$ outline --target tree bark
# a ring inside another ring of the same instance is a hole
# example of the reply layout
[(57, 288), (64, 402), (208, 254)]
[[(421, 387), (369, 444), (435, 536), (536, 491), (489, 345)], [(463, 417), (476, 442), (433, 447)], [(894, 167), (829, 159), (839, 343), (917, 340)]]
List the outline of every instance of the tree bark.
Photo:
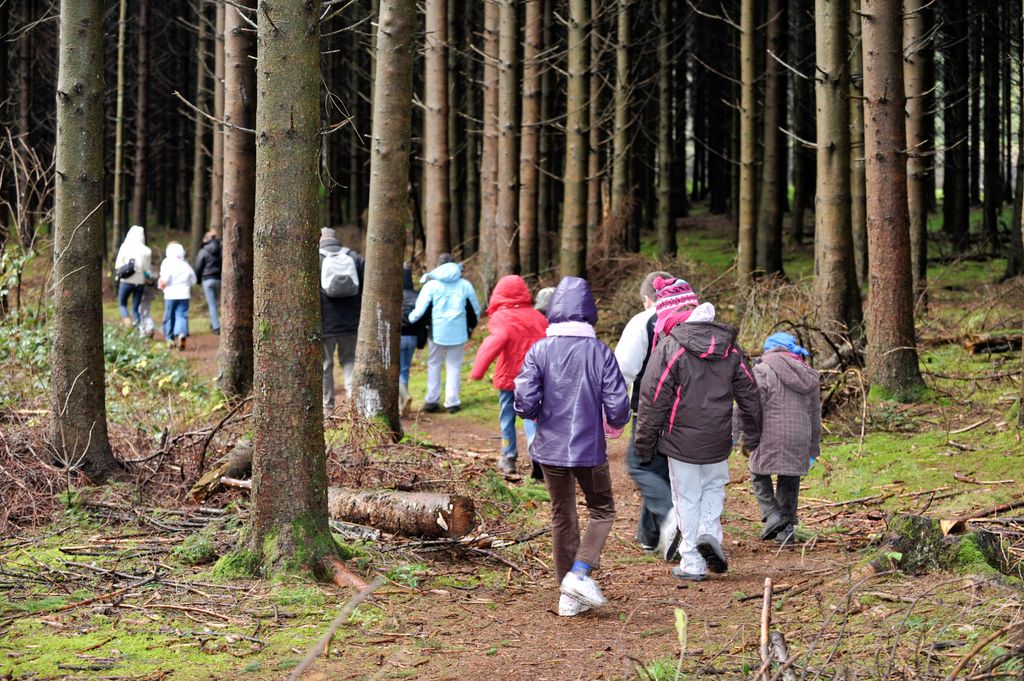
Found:
[[(553, 70), (548, 64), (541, 69), (540, 124), (538, 131), (539, 177), (537, 199), (537, 209), (538, 271), (546, 271), (554, 260), (552, 239), (553, 225), (553, 190), (554, 160), (552, 140), (552, 134), (548, 128), (548, 123), (554, 109), (552, 102), (554, 89), (553, 84), (554, 77)], [(543, 4), (542, 15), (543, 19), (542, 44), (546, 46), (552, 45), (552, 0), (541, 0)]]
[(446, 53), (447, 79), (447, 141), (450, 152), (448, 168), (449, 180), (449, 240), (452, 251), (459, 257), (464, 257), (463, 207), (467, 200), (465, 166), (466, 147), (464, 121), (460, 114), (467, 89), (466, 84), (459, 76), (459, 52), (463, 43), (460, 34), (462, 8), (453, 2), (447, 2), (446, 23), (448, 42)]
[(207, 111), (209, 106), (208, 91), (206, 83), (206, 62), (208, 54), (206, 45), (207, 21), (202, 10), (204, 5), (201, 1), (197, 6), (199, 10), (197, 17), (195, 85), (196, 91), (195, 103), (198, 110), (193, 115), (193, 154), (191, 212), (189, 257), (194, 258), (202, 245), (203, 234), (206, 230), (206, 174), (204, 164), (204, 139), (206, 128), (206, 119), (199, 111)]
[(321, 397), (322, 324), (320, 319), (317, 244), (320, 229), (317, 221), (320, 69), (320, 0), (265, 0), (259, 4), (256, 130), (256, 194), (254, 284), (255, 318), (255, 360), (253, 424), (253, 486), (248, 547), (268, 575), (285, 570), (310, 570), (319, 575), (321, 558), (336, 552), (327, 521), (326, 465)]
[(1002, 41), (999, 29), (999, 3), (985, 3), (983, 11), (984, 73), (984, 175), (983, 230), (990, 252), (997, 255), (999, 251), (999, 216), (1002, 206), (1000, 147), (1000, 103), (999, 99), (1000, 61), (1000, 46)]
[(254, 135), (232, 126), (253, 129), (255, 121), (256, 99), (256, 74), (252, 57), (254, 45), (247, 23), (239, 16), (240, 8), (255, 8), (256, 0), (236, 0), (236, 6), (226, 8), (224, 26), (225, 73), (224, 80), (225, 109), (224, 150), (224, 182), (223, 195), (224, 217), (222, 247), (221, 305), (220, 310), (221, 332), (217, 358), (219, 387), (227, 396), (240, 397), (250, 393), (253, 377), (253, 231), (255, 207), (256, 148)]
[(124, 230), (124, 174), (123, 170), (124, 158), (124, 110), (125, 88), (125, 53), (127, 14), (127, 0), (119, 0), (116, 89), (114, 169), (112, 207), (112, 235), (111, 254), (116, 254), (123, 238)]
[(756, 25), (756, 6), (754, 0), (740, 0), (740, 60), (739, 189), (737, 220), (738, 238), (737, 272), (742, 282), (748, 280), (754, 272), (756, 265), (756, 166), (757, 141), (756, 136), (756, 69), (755, 65)]
[(589, 91), (588, 85), (590, 52), (589, 41), (590, 20), (589, 11), (589, 0), (568, 0), (568, 13), (565, 159), (563, 213), (559, 272), (561, 276), (586, 277), (587, 234), (586, 215), (587, 190), (586, 186), (588, 157)]
[(903, 76), (903, 18), (900, 0), (862, 0), (862, 35), (864, 56), (865, 157), (866, 161), (869, 256), (869, 290), (867, 370), (870, 381), (898, 399), (914, 399), (924, 385), (919, 370), (916, 346), (912, 289), (906, 158), (900, 150), (906, 146), (905, 102)]
[[(224, 211), (223, 204), (224, 164), (224, 130), (220, 124), (213, 123), (211, 158), (210, 193), (209, 228), (219, 234), (223, 232)], [(225, 65), (224, 44), (224, 32), (226, 5), (218, 2), (215, 7), (214, 58), (214, 105), (213, 112), (216, 119), (221, 121), (224, 117), (225, 98), (224, 91)]]
[(906, 96), (907, 172), (907, 188), (911, 257), (912, 291), (916, 307), (927, 305), (927, 269), (928, 169), (932, 162), (930, 137), (925, 124), (925, 118), (931, 102), (927, 84), (927, 62), (932, 48), (931, 37), (931, 9), (925, 6), (927, 0), (904, 0), (903, 71)]
[(588, 101), (589, 111), (587, 155), (587, 241), (591, 246), (597, 243), (597, 237), (603, 213), (601, 194), (602, 174), (601, 151), (601, 113), (602, 109), (601, 98), (603, 89), (599, 73), (601, 64), (601, 39), (600, 32), (603, 14), (601, 6), (602, 0), (591, 0), (590, 15), (592, 19), (590, 31), (590, 50), (589, 97)]
[(52, 319), (50, 445), (60, 467), (79, 468), (92, 480), (100, 483), (119, 467), (109, 445), (106, 420), (102, 319), (103, 219), (103, 0), (78, 0), (61, 2), (56, 118), (57, 122), (55, 164), (53, 297), (54, 311)]
[(497, 199), (495, 225), (497, 276), (519, 273), (519, 240), (517, 220), (518, 198), (518, 174), (519, 160), (517, 146), (517, 134), (519, 127), (517, 113), (517, 102), (519, 95), (517, 72), (517, 50), (519, 39), (517, 15), (518, 9), (516, 0), (497, 0), (499, 7), (498, 90), (498, 126)]
[(496, 2), (490, 0), (484, 3), (483, 96), (483, 125), (482, 148), (480, 160), (480, 191), (481, 195), (478, 236), (478, 246), (480, 257), (480, 276), (484, 290), (490, 290), (495, 278), (496, 254), (495, 226), (497, 205), (498, 139), (498, 116), (499, 96), (498, 92), (499, 8)]
[(849, 6), (846, 0), (815, 0), (816, 75), (815, 80), (817, 160), (817, 174), (815, 204), (815, 268), (814, 289), (819, 326), (828, 333), (840, 335), (856, 334), (861, 322), (860, 297), (854, 269), (850, 206), (850, 110), (848, 102), (847, 31)]
[[(147, 137), (146, 124), (147, 118), (149, 69), (148, 58), (148, 28), (149, 0), (139, 0), (138, 9), (138, 24), (137, 47), (135, 138), (134, 144), (133, 187), (130, 209), (132, 224), (146, 226), (147, 212), (147, 201), (146, 192), (147, 174), (146, 153)], [(179, 192), (181, 187), (179, 182)]]
[(634, 201), (630, 178), (632, 152), (631, 137), (631, 97), (633, 85), (631, 80), (630, 49), (632, 40), (631, 29), (631, 12), (632, 0), (617, 0), (617, 27), (613, 138), (612, 181), (610, 204), (611, 224), (616, 230), (616, 237), (621, 240), (629, 228), (630, 216)]
[(468, 534), (475, 525), (475, 511), (473, 501), (464, 496), (425, 492), (377, 491), (352, 490), (330, 486), (328, 493), (328, 510), (331, 518), (376, 528), (389, 533), (410, 537), (429, 538), (457, 538)]
[(786, 0), (769, 0), (767, 7), (767, 48), (775, 58), (769, 55), (766, 61), (762, 177), (756, 253), (758, 270), (764, 275), (783, 274), (782, 249), (783, 216), (788, 188), (788, 179), (786, 175), (786, 158), (788, 150), (783, 129), (787, 127), (787, 84), (786, 71), (779, 60), (787, 61), (787, 25)]
[[(465, 130), (465, 199), (463, 209), (463, 254), (468, 257), (477, 253), (479, 241), (480, 211), (480, 183), (482, 172), (480, 162), (481, 130), (478, 121), (480, 99), (479, 88), (475, 85), (479, 82), (478, 75), (477, 60), (469, 58), (463, 61), (463, 80), (466, 84), (465, 93), (465, 118), (467, 122)], [(466, 52), (470, 52), (471, 37), (475, 34), (477, 12), (475, 3), (464, 12), (464, 29)]]
[(861, 0), (851, 0), (851, 11), (849, 16), (850, 50), (850, 79), (849, 83), (850, 131), (850, 175), (851, 225), (854, 261), (857, 285), (862, 288), (866, 285), (868, 273), (868, 243), (866, 221), (866, 191), (864, 141), (865, 132), (863, 98), (863, 56), (860, 14)]
[(659, 257), (672, 260), (676, 254), (676, 242), (675, 225), (672, 213), (671, 196), (673, 186), (672, 167), (672, 94), (671, 75), (672, 63), (670, 51), (672, 24), (669, 0), (659, 0), (658, 6), (657, 81), (658, 94), (657, 201), (655, 216), (655, 228), (657, 235)]
[(673, 96), (672, 171), (673, 185), (671, 191), (672, 220), (689, 216), (689, 199), (687, 190), (688, 176), (687, 164), (688, 156), (687, 144), (688, 96), (689, 29), (691, 24), (689, 0), (672, 0), (671, 10), (675, 18), (676, 32), (673, 66), (674, 75)]
[[(815, 152), (798, 142), (794, 147), (794, 160), (793, 173), (794, 195), (791, 211), (791, 239), (797, 246), (802, 245), (807, 211), (813, 204), (815, 188)], [(813, 0), (797, 0), (796, 11), (792, 14), (793, 26), (793, 40), (792, 61), (801, 72), (807, 74), (813, 73), (814, 61), (814, 40), (813, 19), (810, 15), (813, 10)], [(813, 141), (815, 135), (814, 118), (814, 81), (809, 78), (795, 78), (793, 82), (793, 123), (797, 136), (804, 140)]]
[(969, 21), (968, 40), (970, 51), (970, 71), (969, 75), (970, 111), (970, 206), (981, 205), (981, 98), (982, 89), (981, 82), (982, 66), (983, 26), (984, 9), (978, 10), (976, 3), (967, 3), (971, 11), (967, 16)]
[(415, 0), (381, 0), (377, 44), (377, 64), (372, 133), (370, 194), (365, 275), (358, 337), (371, 341), (357, 344), (354, 389), (356, 408), (363, 417), (383, 420), (398, 440), (402, 433), (399, 411), (398, 376), (398, 356), (402, 311), (402, 299), (394, 294), (396, 282), (401, 280), (408, 198), (407, 189), (411, 124), (413, 60), (414, 56), (413, 35), (416, 19)]
[(945, 47), (943, 75), (944, 85), (944, 132), (943, 203), (943, 229), (957, 249), (964, 246), (968, 237), (969, 204), (970, 200), (968, 139), (969, 135), (969, 94), (968, 10), (966, 0), (951, 0), (944, 7), (945, 14), (942, 25)]
[(433, 267), (440, 255), (451, 251), (450, 223), (448, 117), (448, 98), (449, 94), (447, 52), (448, 48), (447, 21), (447, 0), (425, 0), (424, 68), (423, 173), (424, 189), (423, 198), (426, 239), (426, 263)]
[(522, 113), (520, 154), (519, 233), (519, 253), (523, 276), (529, 279), (535, 278), (538, 272), (538, 236), (537, 203), (539, 183), (539, 142), (541, 119), (540, 106), (541, 84), (541, 53), (543, 49), (543, 0), (525, 0)]

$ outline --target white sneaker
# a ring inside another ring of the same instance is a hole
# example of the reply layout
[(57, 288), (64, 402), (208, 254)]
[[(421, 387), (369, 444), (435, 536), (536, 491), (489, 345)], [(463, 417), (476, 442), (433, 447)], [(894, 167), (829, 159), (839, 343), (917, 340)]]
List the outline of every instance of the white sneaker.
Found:
[(571, 572), (566, 574), (561, 583), (560, 588), (561, 593), (572, 597), (591, 608), (601, 607), (607, 604), (607, 598), (604, 597), (598, 584), (591, 577), (581, 577), (575, 573)]
[(570, 617), (575, 616), (590, 609), (590, 606), (586, 605), (570, 595), (562, 593), (559, 599), (558, 612), (559, 616)]
[(664, 560), (668, 562), (674, 562), (679, 559), (678, 549), (681, 537), (678, 527), (676, 515), (673, 509), (667, 516), (661, 525), (659, 533), (659, 541), (658, 548)]

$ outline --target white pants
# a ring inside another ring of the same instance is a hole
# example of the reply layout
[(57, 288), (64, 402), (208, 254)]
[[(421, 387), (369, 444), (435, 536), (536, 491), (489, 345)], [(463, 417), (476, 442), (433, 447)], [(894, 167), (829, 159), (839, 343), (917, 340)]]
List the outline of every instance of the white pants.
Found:
[(728, 461), (703, 465), (685, 463), (668, 457), (674, 509), (681, 535), (679, 550), (681, 556), (680, 569), (691, 574), (704, 574), (707, 570), (706, 562), (696, 549), (698, 536), (705, 534), (711, 536), (721, 544), (723, 539), (721, 519), (725, 496), (724, 487), (729, 480)]
[(460, 405), (459, 395), (461, 379), (461, 368), (464, 352), (464, 345), (438, 345), (430, 341), (428, 345), (427, 374), (427, 390), (425, 402), (429, 404), (437, 404), (440, 398), (442, 363), (446, 373), (445, 382), (445, 393), (444, 408)]

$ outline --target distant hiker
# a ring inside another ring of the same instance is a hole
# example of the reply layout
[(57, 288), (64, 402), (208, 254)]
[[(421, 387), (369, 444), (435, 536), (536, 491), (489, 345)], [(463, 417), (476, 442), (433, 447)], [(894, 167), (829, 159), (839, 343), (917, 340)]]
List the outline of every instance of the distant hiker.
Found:
[[(768, 337), (764, 344), (764, 355), (753, 369), (759, 390), (763, 424), (758, 446), (749, 451), (749, 466), (754, 492), (759, 504), (764, 525), (760, 538), (767, 540), (774, 538), (780, 545), (795, 541), (800, 477), (806, 475), (820, 453), (821, 420), (819, 372), (806, 363), (807, 352), (791, 334), (780, 332)], [(778, 476), (773, 489), (772, 475)]]
[[(129, 230), (115, 257), (115, 272), (119, 281), (118, 304), (123, 325), (132, 326), (140, 321), (139, 309), (142, 298), (146, 272), (151, 270), (152, 251), (146, 246), (144, 227), (135, 224)], [(132, 300), (132, 309), (130, 314), (127, 305), (130, 296)]]
[(657, 453), (668, 457), (675, 512), (681, 537), (678, 549), (682, 560), (671, 572), (679, 579), (699, 581), (705, 579), (707, 570), (722, 574), (728, 567), (722, 544), (721, 516), (725, 495), (724, 488), (729, 479), (727, 460), (731, 452), (733, 400), (737, 401), (746, 449), (756, 450), (761, 433), (762, 415), (756, 383), (736, 340), (735, 328), (715, 321), (715, 308), (709, 303), (700, 304), (690, 285), (681, 279), (654, 279), (657, 302), (654, 348), (642, 381), (636, 432), (636, 458), (642, 462), (651, 460)]
[[(152, 338), (155, 328), (155, 324), (151, 314), (152, 304), (156, 298), (158, 290), (158, 281), (159, 277), (157, 272), (146, 271), (144, 274), (145, 282), (139, 310), (139, 319), (138, 328), (140, 336), (146, 338)], [(152, 256), (153, 260), (159, 259), (160, 255), (158, 249), (152, 249)]]
[(180, 243), (170, 242), (167, 247), (167, 255), (162, 262), (158, 284), (159, 288), (163, 290), (165, 303), (163, 330), (168, 345), (176, 344), (179, 350), (184, 350), (189, 331), (188, 324), (190, 287), (197, 283), (196, 274), (187, 261), (184, 248)]
[[(676, 517), (672, 510), (673, 500), (667, 458), (657, 452), (649, 461), (640, 461), (636, 455), (636, 414), (639, 404), (642, 379), (651, 354), (657, 317), (655, 279), (673, 279), (668, 272), (657, 271), (647, 274), (640, 286), (640, 296), (644, 309), (631, 318), (624, 329), (615, 350), (615, 356), (627, 385), (631, 386), (630, 406), (634, 414), (626, 461), (627, 469), (643, 497), (636, 534), (636, 539), (644, 550), (659, 550), (665, 560), (674, 561), (679, 538)], [(672, 301), (665, 299), (663, 305), (673, 305)]]
[(408, 322), (408, 315), (414, 309), (418, 294), (414, 287), (411, 266), (406, 263), (403, 270), (403, 321), (401, 329), (400, 346), (400, 371), (399, 382), (401, 406), (401, 416), (407, 416), (411, 409), (412, 398), (408, 388), (413, 357), (416, 350), (426, 346), (429, 329), (424, 318), (415, 323)]
[(221, 273), (222, 251), (221, 243), (215, 231), (211, 230), (204, 235), (204, 242), (196, 258), (194, 268), (205, 295), (209, 310), (211, 329), (214, 334), (219, 335), (220, 331), (219, 312), (219, 299), (221, 287)]
[[(497, 464), (498, 471), (507, 476), (516, 475), (517, 443), (514, 403), (515, 381), (527, 352), (536, 341), (544, 337), (549, 320), (531, 306), (531, 296), (525, 280), (517, 275), (509, 275), (500, 279), (492, 292), (487, 311), (489, 336), (485, 338), (477, 352), (470, 376), (474, 380), (481, 380), (493, 362), (497, 362), (492, 381), (493, 386), (499, 391), (499, 418), (502, 440), (502, 451)], [(528, 449), (532, 444), (535, 433), (535, 423), (528, 419), (522, 422)]]
[(323, 326), (323, 410), (330, 413), (335, 408), (334, 363), (335, 353), (342, 368), (344, 386), (347, 397), (351, 397), (357, 336), (363, 287), (364, 259), (358, 253), (341, 245), (334, 229), (325, 227), (321, 231), (319, 246), (320, 270), (320, 298)]
[[(541, 465), (552, 506), (552, 544), (556, 577), (560, 584), (559, 615), (570, 617), (608, 602), (589, 573), (600, 566), (600, 555), (616, 515), (604, 433), (621, 428), (630, 420), (627, 389), (612, 351), (596, 337), (593, 325), (597, 319), (596, 305), (585, 279), (564, 277), (555, 291), (549, 311), (546, 338), (537, 341), (528, 351), (521, 372), (515, 380), (514, 406), (518, 416), (537, 422), (532, 457)], [(583, 492), (589, 517), (582, 541), (579, 534), (576, 495), (577, 483)]]
[(442, 364), (446, 370), (444, 407), (451, 413), (459, 412), (461, 403), (460, 398), (461, 368), (465, 344), (482, 311), (474, 287), (462, 277), (462, 265), (455, 262), (450, 254), (444, 253), (439, 256), (437, 267), (421, 277), (422, 286), (415, 307), (407, 318), (414, 324), (430, 311), (430, 338), (428, 354), (427, 390), (422, 411), (430, 413), (440, 411), (441, 374)]
[(546, 316), (549, 308), (552, 297), (555, 291), (555, 287), (546, 287), (539, 290), (536, 296), (534, 308), (542, 314)]

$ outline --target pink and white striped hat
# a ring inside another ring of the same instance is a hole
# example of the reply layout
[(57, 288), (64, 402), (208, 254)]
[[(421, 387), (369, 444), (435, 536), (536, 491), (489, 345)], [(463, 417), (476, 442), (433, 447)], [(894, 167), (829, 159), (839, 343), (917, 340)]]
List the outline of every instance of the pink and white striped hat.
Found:
[(699, 305), (699, 301), (690, 284), (682, 279), (664, 279), (659, 277), (653, 282), (656, 293), (656, 309), (659, 317), (684, 305), (691, 305), (695, 307)]

